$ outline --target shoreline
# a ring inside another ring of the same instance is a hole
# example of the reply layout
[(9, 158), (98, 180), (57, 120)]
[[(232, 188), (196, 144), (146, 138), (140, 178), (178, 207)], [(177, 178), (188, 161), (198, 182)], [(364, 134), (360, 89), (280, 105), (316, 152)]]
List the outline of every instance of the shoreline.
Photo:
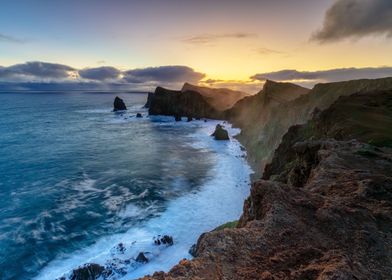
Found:
[[(190, 194), (171, 202), (166, 210), (154, 221), (147, 221), (149, 230), (137, 233), (127, 232), (127, 237), (121, 235), (102, 241), (107, 244), (111, 243), (107, 250), (103, 250), (103, 245), (98, 245), (92, 248), (83, 249), (82, 252), (77, 253), (79, 261), (75, 260), (68, 265), (68, 269), (63, 270), (64, 260), (54, 261), (43, 269), (35, 279), (52, 279), (60, 276), (66, 271), (71, 271), (84, 263), (93, 263), (104, 264), (105, 255), (111, 255), (116, 244), (123, 243), (127, 248), (129, 244), (129, 256), (115, 253), (112, 258), (123, 258), (135, 257), (136, 251), (152, 250), (153, 256), (145, 255), (153, 260), (150, 264), (145, 264), (137, 268), (134, 272), (130, 271), (125, 275), (125, 279), (136, 279), (152, 273), (165, 267), (167, 271), (185, 257), (190, 259), (189, 250), (197, 241), (201, 234), (207, 231), (213, 230), (229, 220), (238, 219), (242, 212), (243, 202), (249, 194), (251, 168), (246, 158), (246, 152), (239, 141), (232, 137), (240, 131), (227, 123), (225, 124), (229, 131), (232, 138), (230, 141), (216, 141), (210, 135), (216, 124), (223, 122), (209, 119), (206, 125), (203, 121), (194, 121), (193, 125), (199, 127), (186, 144), (198, 149), (211, 149), (217, 158), (213, 168), (210, 172), (215, 175), (213, 180), (208, 183), (200, 193)], [(157, 250), (151, 245), (154, 236), (159, 233), (174, 236), (174, 246)], [(189, 232), (177, 233), (169, 221), (176, 220), (176, 214), (185, 223), (183, 229), (194, 227), (196, 233), (192, 233), (193, 239), (189, 239)], [(187, 207), (199, 199), (198, 206), (194, 208), (201, 211), (188, 215), (192, 221), (185, 217)], [(222, 182), (228, 182), (228, 186), (233, 186), (223, 193), (218, 188), (223, 187)], [(182, 200), (189, 201), (183, 206), (174, 206)], [(242, 165), (235, 167), (225, 166), (231, 162)], [(175, 257), (177, 250), (187, 253), (184, 255)], [(141, 245), (140, 249), (131, 244), (134, 240)], [(173, 125), (173, 122), (164, 122), (160, 125)], [(156, 267), (151, 268), (154, 262), (160, 262)], [(101, 255), (101, 257), (88, 257), (88, 255)], [(164, 255), (166, 260), (164, 265), (161, 260)], [(199, 220), (200, 224), (196, 227), (195, 220)], [(238, 189), (242, 189), (241, 194), (239, 199)], [(166, 219), (165, 223), (159, 222), (160, 219)], [(223, 205), (215, 203), (218, 201), (224, 203)], [(206, 221), (200, 217), (209, 217)], [(183, 121), (182, 125), (190, 125)], [(214, 205), (214, 209), (207, 210)], [(140, 236), (136, 241), (135, 236)], [(186, 197), (194, 197), (193, 200)], [(161, 230), (157, 230), (157, 224)], [(184, 237), (189, 241), (185, 242)], [(206, 203), (201, 201), (211, 201)], [(206, 195), (207, 190), (210, 194)], [(222, 167), (221, 163), (225, 163)], [(200, 198), (201, 194), (204, 198)], [(160, 258), (159, 254), (163, 254)]]

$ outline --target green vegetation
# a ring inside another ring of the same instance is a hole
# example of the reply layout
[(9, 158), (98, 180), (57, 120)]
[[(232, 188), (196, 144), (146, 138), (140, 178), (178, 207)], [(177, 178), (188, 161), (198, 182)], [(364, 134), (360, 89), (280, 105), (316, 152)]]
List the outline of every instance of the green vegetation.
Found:
[(236, 228), (237, 224), (238, 224), (238, 220), (236, 220), (234, 221), (228, 222), (219, 226), (212, 231), (215, 231), (222, 230), (226, 228)]

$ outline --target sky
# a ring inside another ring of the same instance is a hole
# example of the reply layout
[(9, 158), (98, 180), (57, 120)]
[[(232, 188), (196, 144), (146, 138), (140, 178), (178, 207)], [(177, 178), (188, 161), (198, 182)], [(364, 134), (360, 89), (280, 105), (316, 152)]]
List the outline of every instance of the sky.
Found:
[(57, 84), (82, 83), (88, 87), (93, 85), (109, 87), (120, 86), (149, 89), (159, 84), (170, 87), (179, 87), (184, 81), (217, 87), (224, 86), (254, 92), (266, 78), (281, 81), (290, 81), (310, 86), (317, 82), (327, 82), (355, 78), (392, 76), (392, 0), (384, 0), (206, 0), (111, 0), (69, 0), (65, 1), (41, 0), (0, 0), (0, 83), (53, 83)]

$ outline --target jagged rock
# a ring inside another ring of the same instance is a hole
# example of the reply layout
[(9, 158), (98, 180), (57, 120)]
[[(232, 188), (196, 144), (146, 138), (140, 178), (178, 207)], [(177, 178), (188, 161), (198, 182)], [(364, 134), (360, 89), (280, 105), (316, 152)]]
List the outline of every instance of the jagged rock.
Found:
[(158, 236), (158, 238), (154, 240), (154, 243), (157, 245), (165, 244), (166, 245), (171, 246), (175, 243), (174, 242), (172, 237), (168, 235), (164, 235), (163, 237)]
[(147, 257), (145, 256), (143, 252), (140, 252), (137, 257), (136, 260), (136, 262), (143, 263), (147, 263), (149, 261)]
[(114, 107), (113, 111), (120, 111), (127, 110), (127, 108), (123, 100), (117, 96), (116, 95), (114, 102)]
[(217, 124), (214, 133), (210, 136), (214, 136), (215, 140), (229, 140), (229, 136), (227, 130), (226, 130), (219, 124)]
[(104, 267), (97, 264), (91, 263), (90, 264), (86, 264), (74, 270), (73, 271), (70, 277), (71, 280), (94, 280), (98, 278), (103, 275), (105, 271)]
[(157, 87), (154, 93), (150, 94), (148, 98), (148, 106), (150, 115), (162, 115), (173, 116), (177, 115), (199, 117), (222, 118), (222, 112), (216, 109), (210, 105), (200, 93), (193, 91), (184, 91), (186, 92), (169, 90), (161, 87)]
[(161, 238), (161, 242), (164, 244), (168, 244), (166, 245), (172, 246), (174, 242), (173, 243), (173, 238), (171, 236), (165, 235)]
[(136, 116), (136, 118), (142, 118), (142, 114), (141, 113), (137, 113)]

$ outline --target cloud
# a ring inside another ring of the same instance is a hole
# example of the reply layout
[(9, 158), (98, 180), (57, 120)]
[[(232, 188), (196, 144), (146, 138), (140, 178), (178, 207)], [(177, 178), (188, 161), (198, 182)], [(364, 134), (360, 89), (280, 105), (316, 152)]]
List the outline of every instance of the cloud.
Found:
[(198, 72), (187, 66), (165, 66), (144, 68), (122, 71), (114, 67), (106, 66), (93, 68), (77, 69), (70, 66), (60, 64), (41, 62), (27, 62), (6, 67), (0, 66), (0, 90), (2, 87), (18, 89), (20, 88), (27, 89), (32, 89), (36, 90), (40, 88), (45, 90), (52, 89), (104, 90), (118, 90), (116, 89), (129, 90), (152, 91), (158, 85), (170, 88), (177, 89), (181, 87), (184, 82), (197, 83), (205, 77), (205, 74)]
[(162, 66), (158, 67), (152, 67), (139, 69), (135, 69), (124, 72), (124, 80), (130, 83), (134, 83), (157, 82), (164, 83), (189, 82), (194, 83), (199, 81), (205, 77), (205, 73), (195, 72), (192, 68), (185, 66)]
[(281, 51), (276, 50), (263, 47), (259, 47), (261, 48), (256, 49), (256, 52), (261, 55), (266, 55), (279, 54), (277, 55), (281, 54), (282, 55), (286, 53)]
[(327, 70), (317, 71), (299, 71), (290, 69), (273, 72), (255, 74), (255, 75), (250, 78), (253, 80), (258, 80), (262, 81), (268, 79), (278, 81), (292, 81), (294, 82), (299, 81), (306, 82), (307, 85), (313, 84), (321, 82), (332, 82), (350, 80), (357, 79), (361, 79), (370, 78), (368, 79), (377, 78), (388, 77), (392, 76), (392, 67), (377, 67), (373, 68), (370, 67), (366, 68), (344, 68)]
[(89, 68), (81, 70), (78, 71), (80, 77), (83, 78), (91, 80), (103, 81), (110, 80), (114, 80), (118, 79), (121, 73), (121, 71), (113, 67), (107, 66), (102, 66), (104, 67), (93, 68)]
[(18, 38), (4, 34), (0, 33), (0, 42), (13, 43), (21, 44), (26, 42), (26, 40)]
[(73, 75), (70, 73), (76, 70), (69, 66), (60, 64), (41, 62), (25, 62), (27, 63), (13, 65), (8, 67), (4, 67), (0, 68), (0, 79), (30, 80), (35, 78), (42, 79), (66, 79)]
[(314, 33), (311, 37), (312, 40), (323, 42), (329, 42), (336, 41), (347, 38), (358, 38), (370, 35), (385, 35), (388, 37), (392, 37), (392, 0), (337, 0), (326, 12), (322, 28)]
[(247, 33), (237, 32), (239, 33), (235, 33), (215, 34), (206, 34), (185, 38), (182, 39), (182, 42), (190, 44), (198, 44), (196, 45), (203, 44), (207, 44), (223, 39), (239, 39), (252, 38), (257, 37), (257, 35), (252, 33)]

